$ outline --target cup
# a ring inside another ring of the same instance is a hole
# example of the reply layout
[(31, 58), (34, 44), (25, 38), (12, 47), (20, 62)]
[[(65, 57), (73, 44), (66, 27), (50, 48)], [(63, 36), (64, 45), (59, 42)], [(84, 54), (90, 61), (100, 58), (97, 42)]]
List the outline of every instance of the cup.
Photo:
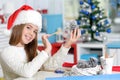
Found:
[(112, 74), (112, 70), (113, 62), (113, 57), (109, 57), (105, 58), (106, 57), (101, 57), (100, 60), (101, 60), (101, 64), (103, 68), (103, 74)]

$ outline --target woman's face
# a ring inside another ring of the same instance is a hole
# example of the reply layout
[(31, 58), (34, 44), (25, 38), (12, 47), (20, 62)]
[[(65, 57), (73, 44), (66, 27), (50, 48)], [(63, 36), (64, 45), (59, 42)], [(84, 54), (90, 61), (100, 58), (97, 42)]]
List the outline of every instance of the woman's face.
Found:
[(24, 45), (29, 43), (33, 40), (34, 40), (38, 32), (38, 27), (32, 24), (26, 24), (24, 28), (23, 28), (21, 42), (20, 41), (19, 46), (24, 46)]

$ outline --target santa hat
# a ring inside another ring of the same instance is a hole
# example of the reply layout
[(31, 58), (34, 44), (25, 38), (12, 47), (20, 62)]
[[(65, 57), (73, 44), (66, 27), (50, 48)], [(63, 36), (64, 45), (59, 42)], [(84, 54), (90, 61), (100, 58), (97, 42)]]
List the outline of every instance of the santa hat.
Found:
[(7, 26), (7, 30), (6, 30), (3, 32), (7, 35), (10, 35), (11, 33), (11, 29), (16, 25), (28, 23), (31, 23), (37, 26), (38, 26), (39, 30), (41, 30), (42, 24), (42, 18), (40, 13), (34, 10), (33, 9), (33, 8), (27, 5), (24, 5), (18, 9), (9, 17)]

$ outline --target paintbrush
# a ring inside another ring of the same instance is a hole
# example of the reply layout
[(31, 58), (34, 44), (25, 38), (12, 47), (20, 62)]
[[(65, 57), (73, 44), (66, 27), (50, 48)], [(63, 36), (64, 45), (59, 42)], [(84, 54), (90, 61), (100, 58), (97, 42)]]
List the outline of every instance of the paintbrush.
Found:
[(52, 36), (58, 34), (63, 31), (60, 30), (62, 29), (58, 29), (57, 31), (49, 35)]

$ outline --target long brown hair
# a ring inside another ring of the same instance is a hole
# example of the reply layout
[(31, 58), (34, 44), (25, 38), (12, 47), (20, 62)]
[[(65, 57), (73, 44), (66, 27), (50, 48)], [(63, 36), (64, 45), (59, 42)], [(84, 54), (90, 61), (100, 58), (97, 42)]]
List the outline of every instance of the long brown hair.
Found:
[[(17, 25), (13, 27), (11, 35), (9, 42), (9, 44), (15, 46), (21, 41), (22, 33), (23, 30), (25, 26), (25, 24), (19, 24), (21, 25)], [(28, 44), (26, 44), (24, 48), (28, 58), (28, 61), (32, 61), (32, 60), (37, 54), (37, 50), (36, 52), (37, 48), (37, 33), (36, 36), (34, 40)]]

